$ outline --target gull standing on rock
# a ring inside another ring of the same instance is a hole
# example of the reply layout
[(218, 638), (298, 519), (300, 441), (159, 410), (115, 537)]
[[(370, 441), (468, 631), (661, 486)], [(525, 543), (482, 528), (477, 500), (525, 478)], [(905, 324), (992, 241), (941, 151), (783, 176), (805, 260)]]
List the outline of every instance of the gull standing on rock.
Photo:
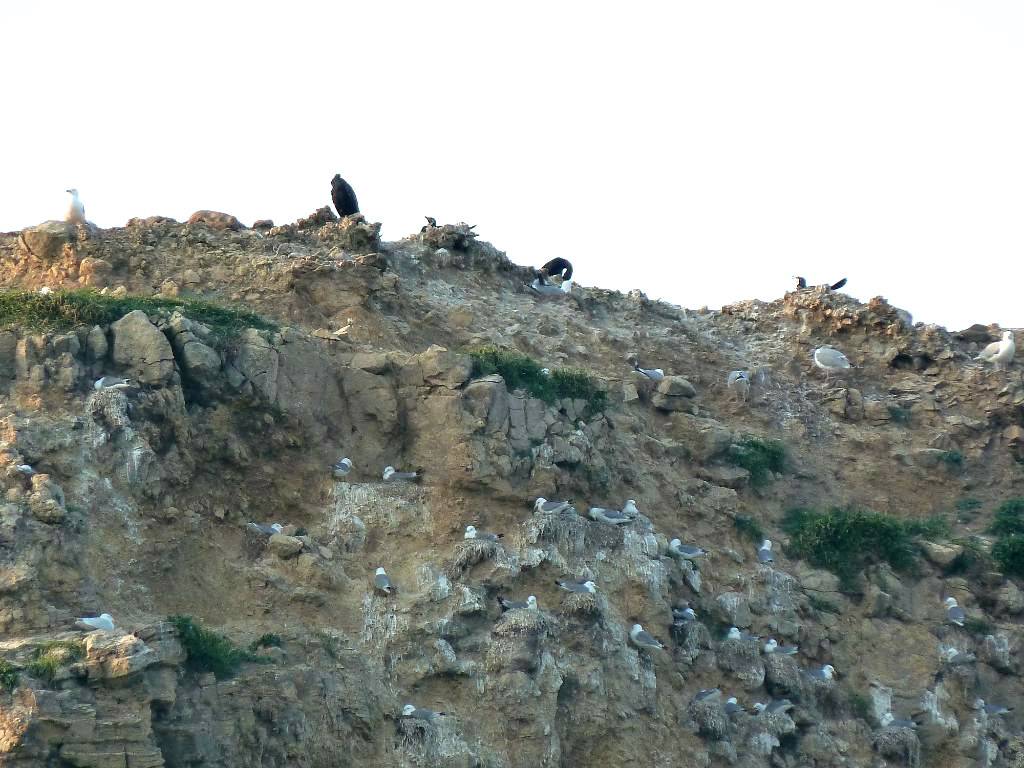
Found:
[(407, 704), (403, 707), (402, 716), (408, 718), (417, 719), (429, 722), (441, 717), (447, 716), (445, 712), (438, 712), (428, 709), (418, 708), (412, 704)]
[(484, 532), (479, 531), (472, 525), (468, 525), (465, 530), (464, 539), (469, 540), (475, 540), (496, 542), (504, 536), (505, 534)]
[(375, 572), (374, 587), (385, 595), (391, 595), (392, 585), (390, 579), (383, 567), (378, 567)]
[(595, 507), (591, 507), (588, 513), (592, 520), (613, 525), (623, 525), (632, 522), (634, 518), (615, 510)]
[(84, 617), (77, 619), (75, 626), (86, 631), (104, 630), (105, 631), (113, 631), (115, 627), (111, 614), (103, 613), (97, 617)]
[(566, 591), (573, 593), (588, 593), (593, 594), (597, 592), (595, 582), (591, 580), (555, 580), (557, 586)]
[(383, 481), (413, 481), (421, 479), (422, 474), (422, 470), (418, 470), (410, 472), (399, 472), (394, 467), (389, 465), (384, 470), (382, 475)]
[(68, 223), (77, 224), (85, 224), (86, 222), (84, 206), (79, 198), (79, 193), (77, 189), (73, 188), (65, 190), (72, 197), (66, 215), (65, 219)]
[(763, 649), (765, 654), (794, 655), (798, 654), (798, 646), (792, 645), (779, 645), (774, 638), (769, 638), (765, 644)]
[(622, 514), (635, 518), (639, 513), (635, 499), (628, 499), (623, 506), (622, 511), (621, 509)]
[(810, 670), (807, 673), (810, 678), (817, 681), (829, 681), (833, 680), (835, 673), (835, 668), (829, 664), (825, 664), (820, 669)]
[(758, 562), (762, 564), (772, 563), (774, 559), (772, 551), (773, 543), (768, 539), (764, 539), (757, 551)]
[(112, 389), (123, 390), (134, 388), (129, 379), (118, 377), (104, 376), (94, 382), (94, 390)]
[(27, 477), (31, 477), (36, 474), (35, 470), (28, 464), (20, 464), (15, 467), (16, 471), (21, 474)]
[(1012, 332), (1007, 330), (1003, 332), (1001, 341), (992, 343), (986, 346), (975, 359), (977, 361), (990, 362), (994, 363), (996, 372), (1000, 370), (1002, 365), (1008, 365), (1013, 359), (1015, 355), (1015, 347), (1014, 336)]
[(543, 497), (538, 497), (535, 502), (534, 507), (535, 512), (552, 513), (560, 513), (564, 511), (572, 509), (572, 501), (550, 501)]
[(335, 477), (340, 478), (346, 477), (349, 474), (353, 467), (353, 462), (348, 457), (343, 457), (333, 464), (331, 468)]
[(498, 595), (497, 600), (503, 612), (519, 609), (525, 609), (538, 610), (538, 604), (535, 595), (529, 595), (526, 601), (512, 601), (500, 595)]
[(758, 641), (761, 637), (758, 635), (749, 633), (741, 630), (735, 626), (730, 628), (725, 639), (732, 640), (736, 640), (746, 642)]
[(631, 640), (638, 648), (653, 649), (663, 649), (664, 645), (652, 635), (644, 630), (641, 624), (634, 624), (629, 634)]
[(831, 346), (825, 345), (814, 350), (813, 359), (815, 365), (826, 372), (826, 379), (831, 372), (846, 370), (852, 368), (853, 366), (844, 354)]
[(751, 385), (748, 372), (744, 370), (734, 370), (728, 374), (726, 383), (727, 389), (733, 396), (738, 398), (745, 402), (748, 398)]
[(693, 700), (695, 702), (701, 702), (706, 701), (711, 702), (719, 700), (721, 696), (721, 691), (717, 688), (710, 689), (702, 689), (698, 691)]
[(249, 522), (246, 527), (249, 529), (264, 535), (269, 536), (283, 532), (283, 526), (278, 523), (268, 524)]
[(709, 554), (706, 550), (698, 546), (684, 545), (679, 538), (673, 538), (668, 545), (668, 554), (691, 561)]
[(665, 376), (663, 369), (657, 368), (644, 368), (640, 367), (635, 359), (632, 362), (634, 371), (639, 374), (653, 381), (659, 381), (664, 380)]
[(946, 617), (949, 622), (959, 627), (963, 627), (966, 617), (965, 611), (958, 605), (958, 601), (952, 597), (945, 598), (944, 604), (946, 607)]

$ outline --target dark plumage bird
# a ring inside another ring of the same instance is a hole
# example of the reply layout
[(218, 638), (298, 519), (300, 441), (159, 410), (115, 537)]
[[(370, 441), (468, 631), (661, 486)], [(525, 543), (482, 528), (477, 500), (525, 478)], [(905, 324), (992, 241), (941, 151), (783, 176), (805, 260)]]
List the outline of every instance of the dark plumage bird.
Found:
[(834, 284), (830, 285), (829, 290), (834, 291), (839, 290), (845, 286), (847, 282), (847, 278), (844, 277), (839, 281)]
[(797, 290), (807, 289), (807, 284), (805, 278), (801, 276), (796, 276), (797, 284), (796, 286)]
[[(828, 286), (829, 291), (835, 291), (844, 287), (847, 282), (847, 278), (844, 278), (837, 282)], [(795, 278), (797, 282), (796, 289), (799, 290), (807, 289), (808, 287), (807, 283), (804, 277), (798, 276)]]
[(566, 259), (559, 257), (551, 260), (542, 266), (538, 273), (543, 284), (544, 278), (557, 275), (563, 280), (568, 280), (572, 277), (573, 271), (572, 264)]
[(339, 174), (336, 174), (331, 183), (332, 191), (332, 199), (335, 207), (340, 217), (345, 217), (359, 212), (359, 208), (357, 199), (353, 189)]
[(430, 228), (436, 228), (437, 226), (436, 220), (434, 217), (426, 216), (424, 217), (428, 223), (421, 228), (421, 234), (426, 232)]

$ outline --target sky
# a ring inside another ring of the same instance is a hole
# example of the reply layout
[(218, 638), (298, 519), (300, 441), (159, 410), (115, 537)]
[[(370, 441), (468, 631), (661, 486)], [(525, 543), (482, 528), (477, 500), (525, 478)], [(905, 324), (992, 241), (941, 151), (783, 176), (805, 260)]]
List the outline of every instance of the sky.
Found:
[(814, 284), (849, 277), (847, 292), (863, 301), (880, 294), (921, 320), (957, 329), (978, 322), (1024, 327), (1024, 36), (1024, 2), (928, 0), (664, 2), (359, 2), (72, 2), (9, 0), (0, 4), (0, 99), (0, 231), (11, 231), (64, 215), (67, 187), (78, 187), (89, 219), (101, 227), (122, 226), (130, 217), (160, 214), (182, 220), (198, 209), (226, 210), (248, 224), (261, 217), (287, 223), (329, 203), (330, 178), (339, 171), (356, 189), (362, 210), (391, 240), (419, 230), (426, 214), (444, 222), (467, 221), (517, 263), (539, 265), (558, 255), (572, 260), (579, 283), (626, 291), (633, 288), (691, 308), (780, 297), (798, 273)]

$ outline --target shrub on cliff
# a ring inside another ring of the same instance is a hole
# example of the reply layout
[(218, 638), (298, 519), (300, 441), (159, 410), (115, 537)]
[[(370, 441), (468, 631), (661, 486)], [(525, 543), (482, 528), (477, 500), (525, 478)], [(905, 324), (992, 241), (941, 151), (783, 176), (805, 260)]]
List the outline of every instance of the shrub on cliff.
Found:
[(236, 673), (243, 662), (257, 660), (252, 653), (239, 648), (226, 637), (203, 627), (190, 616), (178, 615), (168, 617), (168, 621), (174, 626), (187, 655), (187, 666), (197, 672), (212, 672), (217, 679), (229, 677)]
[(532, 396), (551, 404), (562, 398), (580, 399), (586, 401), (592, 413), (599, 411), (605, 407), (607, 400), (606, 392), (599, 387), (595, 379), (588, 372), (578, 369), (556, 369), (547, 373), (538, 362), (528, 356), (513, 350), (501, 349), (493, 345), (468, 350), (473, 362), (472, 373), (473, 378), (497, 373), (502, 376), (508, 390), (523, 389)]

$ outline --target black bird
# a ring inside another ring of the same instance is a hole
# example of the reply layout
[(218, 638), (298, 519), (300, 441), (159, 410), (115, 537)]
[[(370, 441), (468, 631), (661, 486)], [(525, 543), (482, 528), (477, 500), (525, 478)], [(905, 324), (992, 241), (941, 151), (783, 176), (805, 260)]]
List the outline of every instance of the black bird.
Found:
[(426, 232), (428, 228), (432, 227), (436, 228), (437, 226), (435, 217), (425, 216), (426, 221), (429, 223), (421, 228), (421, 234)]
[(359, 212), (358, 202), (353, 188), (337, 173), (331, 183), (333, 203), (340, 217), (345, 217)]
[(807, 284), (805, 278), (801, 276), (796, 276), (797, 284), (796, 286), (797, 290), (807, 289)]
[(835, 291), (840, 289), (845, 286), (847, 282), (847, 277), (842, 279), (829, 287), (831, 291)]
[[(847, 282), (847, 278), (844, 278), (834, 284), (828, 286), (829, 291), (835, 291), (840, 289), (845, 286)], [(804, 277), (798, 276), (796, 278), (797, 282), (796, 289), (799, 290), (807, 289), (808, 286)]]
[(568, 280), (572, 277), (573, 271), (572, 264), (566, 259), (558, 257), (544, 264), (539, 271), (542, 277), (547, 277), (557, 275), (563, 280)]

